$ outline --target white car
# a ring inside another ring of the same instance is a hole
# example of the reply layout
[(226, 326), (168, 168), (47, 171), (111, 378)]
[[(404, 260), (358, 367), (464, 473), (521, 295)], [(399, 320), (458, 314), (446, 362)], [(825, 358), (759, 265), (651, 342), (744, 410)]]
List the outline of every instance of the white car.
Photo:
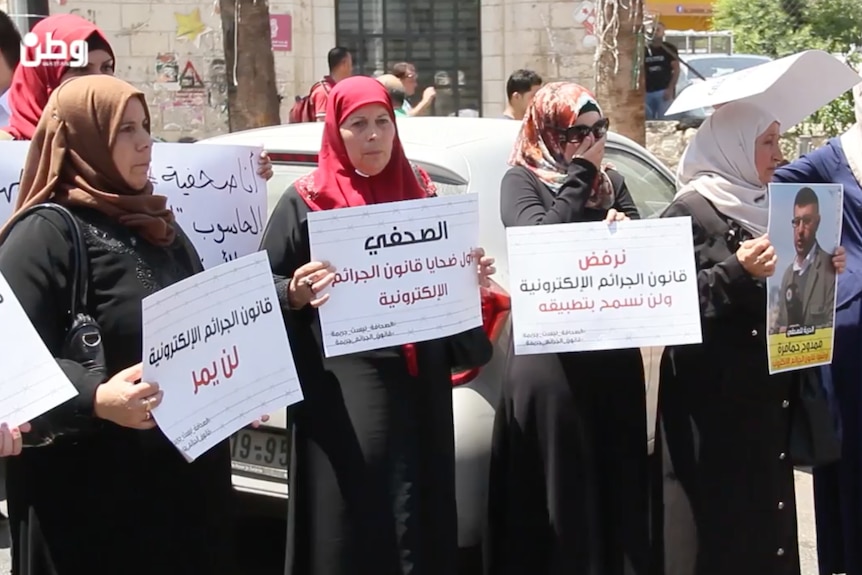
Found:
[[(456, 451), (456, 468), (459, 547), (476, 549), (480, 543), (485, 507), (493, 421), (510, 337), (510, 315), (509, 280), (504, 229), (500, 220), (500, 181), (508, 168), (506, 164), (521, 123), (507, 119), (440, 117), (399, 118), (398, 129), (408, 158), (426, 170), (436, 184), (440, 195), (478, 193), (480, 209), (480, 245), (497, 260), (495, 284), (481, 295), (484, 327), (495, 346), (495, 356), (484, 368), (452, 374)], [(287, 497), (287, 468), (289, 441), (285, 432), (286, 414), (282, 411), (273, 415), (267, 427), (242, 430), (231, 438), (235, 488), (248, 495), (282, 499)], [(274, 163), (274, 176), (268, 184), (269, 211), (273, 209), (281, 195), (294, 180), (314, 169), (322, 135), (323, 123), (305, 123), (252, 130), (211, 138), (209, 143), (263, 145)], [(675, 191), (673, 175), (658, 159), (636, 143), (611, 132), (606, 147), (606, 160), (622, 172), (643, 218), (657, 217), (673, 198)], [(653, 442), (660, 348), (644, 348), (643, 353), (647, 376), (648, 404), (648, 430), (650, 449)], [(283, 502), (269, 506), (275, 513), (284, 514)]]

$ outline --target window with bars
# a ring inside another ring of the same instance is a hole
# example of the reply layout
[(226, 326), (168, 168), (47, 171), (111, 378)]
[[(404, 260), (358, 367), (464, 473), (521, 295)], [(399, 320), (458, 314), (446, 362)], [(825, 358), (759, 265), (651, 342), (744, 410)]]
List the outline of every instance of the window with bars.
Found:
[(418, 103), (425, 88), (433, 85), (438, 95), (431, 110), (431, 115), (479, 114), (481, 110), (481, 71), (480, 0), (336, 0), (337, 44), (352, 49), (356, 74), (373, 75), (388, 72), (393, 64), (404, 61), (413, 63), (417, 70), (419, 87), (411, 100), (413, 104)]

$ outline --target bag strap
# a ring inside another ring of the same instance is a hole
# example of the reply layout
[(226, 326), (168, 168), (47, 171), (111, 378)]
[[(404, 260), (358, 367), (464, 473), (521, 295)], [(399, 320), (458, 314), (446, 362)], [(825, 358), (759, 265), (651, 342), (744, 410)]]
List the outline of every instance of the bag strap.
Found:
[[(75, 216), (64, 206), (54, 203), (44, 203), (32, 206), (22, 212), (8, 229), (10, 232), (14, 225), (32, 213), (39, 211), (48, 210), (57, 213), (64, 221), (71, 235), (71, 259), (70, 266), (72, 271), (71, 294), (71, 306), (70, 311), (72, 320), (79, 314), (85, 313), (88, 308), (89, 278), (89, 262), (87, 254), (86, 245), (81, 229)], [(0, 238), (0, 244), (6, 238)]]

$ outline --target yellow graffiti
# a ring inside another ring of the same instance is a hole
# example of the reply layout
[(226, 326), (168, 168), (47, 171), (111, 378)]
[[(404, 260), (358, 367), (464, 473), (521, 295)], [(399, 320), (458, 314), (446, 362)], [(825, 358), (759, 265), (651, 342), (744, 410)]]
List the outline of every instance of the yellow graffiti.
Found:
[(193, 11), (187, 14), (177, 13), (173, 13), (177, 24), (177, 38), (187, 40), (192, 42), (199, 46), (201, 36), (213, 30), (203, 22), (201, 18), (201, 13), (199, 8), (195, 8)]

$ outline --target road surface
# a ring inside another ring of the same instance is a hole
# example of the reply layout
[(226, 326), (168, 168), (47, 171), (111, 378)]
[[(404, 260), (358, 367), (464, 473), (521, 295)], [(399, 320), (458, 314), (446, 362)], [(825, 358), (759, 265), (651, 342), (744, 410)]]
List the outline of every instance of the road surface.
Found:
[[(242, 529), (243, 537), (241, 544), (241, 554), (248, 559), (247, 568), (256, 575), (283, 575), (283, 566), (277, 553), (273, 553), (279, 546), (283, 546), (283, 531), (272, 528), (269, 522), (261, 521)], [(812, 476), (808, 473), (797, 471), (796, 476), (796, 486), (799, 526), (800, 548), (802, 567), (802, 575), (818, 575), (817, 565), (814, 515), (812, 489)], [(4, 521), (0, 530), (0, 574), (7, 575), (10, 571), (9, 540), (8, 524)], [(0, 507), (5, 514), (6, 505), (4, 501)]]

